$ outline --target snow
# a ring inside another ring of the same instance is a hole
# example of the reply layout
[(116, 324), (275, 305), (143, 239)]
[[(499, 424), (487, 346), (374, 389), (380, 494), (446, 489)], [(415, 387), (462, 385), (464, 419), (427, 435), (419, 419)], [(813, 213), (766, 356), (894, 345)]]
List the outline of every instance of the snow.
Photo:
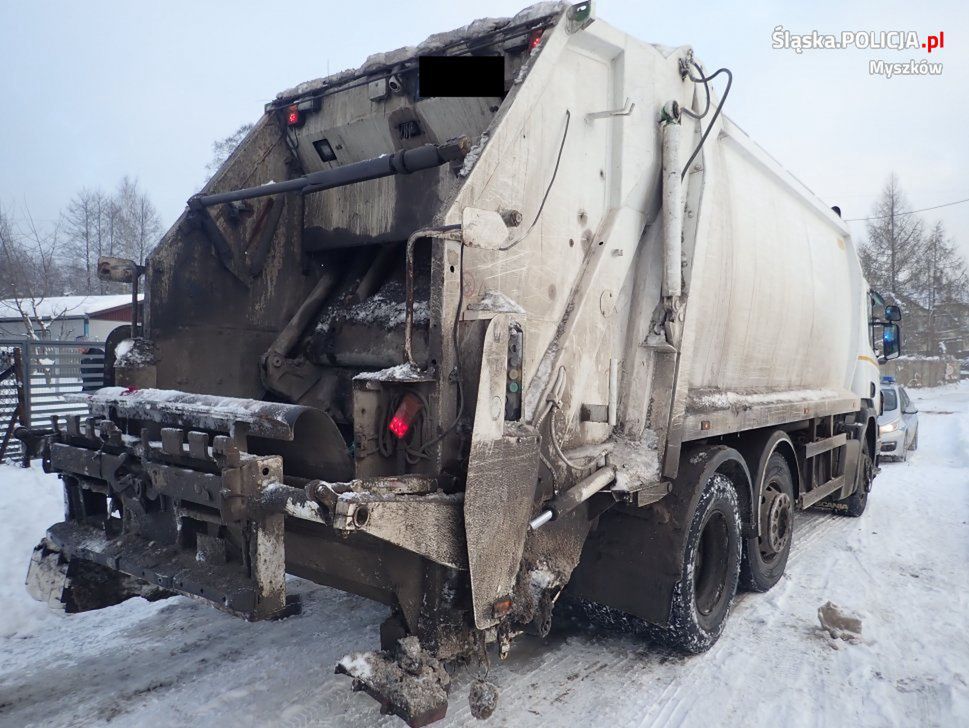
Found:
[[(382, 290), (367, 299), (351, 306), (333, 306), (326, 309), (315, 328), (319, 334), (326, 335), (338, 324), (344, 322), (379, 326), (388, 331), (403, 325), (406, 320), (406, 305), (402, 289), (402, 284), (396, 282), (384, 286)], [(415, 325), (426, 324), (429, 320), (429, 308), (427, 300), (415, 300), (413, 316)]]
[[(0, 561), (0, 602), (2, 609), (0, 620), (0, 652), (6, 648), (5, 641), (11, 638), (28, 637), (44, 629), (52, 616), (46, 608), (28, 596), (24, 587), (27, 569), (34, 546), (39, 542), (47, 527), (63, 517), (63, 502), (59, 480), (54, 476), (45, 474), (40, 468), (23, 469), (15, 465), (0, 465), (0, 502), (2, 506), (4, 522), (0, 535), (3, 557)], [(4, 713), (0, 710), (0, 723)]]
[(687, 404), (688, 411), (711, 411), (727, 409), (744, 410), (759, 406), (805, 402), (805, 403), (831, 399), (839, 399), (853, 396), (848, 393), (831, 390), (806, 389), (756, 393), (743, 393), (724, 391), (696, 390), (691, 392)]
[[(740, 595), (722, 639), (706, 654), (688, 658), (651, 645), (635, 635), (598, 628), (559, 627), (545, 640), (527, 636), (514, 641), (508, 661), (493, 660), (488, 678), (501, 693), (491, 723), (497, 726), (641, 725), (946, 726), (969, 724), (969, 575), (969, 382), (957, 386), (910, 392), (920, 408), (920, 447), (906, 463), (884, 463), (864, 517), (856, 520), (816, 511), (798, 515), (788, 573), (770, 593)], [(22, 592), (30, 551), (47, 526), (61, 517), (59, 481), (38, 471), (0, 465), (0, 499), (5, 517), (0, 543), (5, 559), (0, 571), (0, 724), (23, 726), (220, 724), (401, 727), (400, 719), (380, 716), (375, 701), (351, 690), (349, 678), (332, 674), (334, 665), (346, 654), (375, 647), (387, 607), (297, 579), (288, 580), (288, 589), (303, 596), (303, 614), (277, 622), (248, 623), (181, 596), (151, 604), (136, 599), (106, 610), (63, 618)], [(830, 601), (863, 620), (864, 638), (856, 643), (832, 639), (818, 624), (818, 609)], [(444, 726), (473, 725), (467, 696), (477, 671), (465, 670), (456, 674)]]
[(121, 341), (117, 346), (115, 350), (115, 354), (116, 358), (121, 358), (127, 355), (134, 347), (134, 340), (129, 338)]
[(481, 138), (472, 146), (465, 157), (461, 168), (458, 173), (460, 177), (465, 177), (469, 175), (488, 142), (489, 136), (487, 132), (481, 134)]
[(342, 658), (338, 664), (344, 668), (349, 675), (361, 679), (369, 679), (373, 674), (373, 668), (371, 663), (371, 659), (368, 653), (353, 653)]
[(369, 372), (362, 372), (354, 377), (355, 381), (401, 382), (415, 382), (426, 381), (433, 376), (432, 372), (421, 369), (415, 365), (410, 363), (403, 363), (385, 369)]
[(116, 359), (115, 364), (119, 368), (137, 368), (149, 366), (155, 362), (154, 347), (152, 341), (142, 338), (128, 339), (119, 342), (115, 352)]
[[(43, 319), (65, 317), (81, 317), (88, 316), (95, 317), (99, 313), (124, 306), (129, 305), (131, 301), (131, 294), (119, 294), (115, 295), (67, 296), (57, 296), (44, 298), (37, 303), (35, 311), (29, 300), (24, 301), (24, 305), (29, 314)], [(11, 319), (20, 320), (19, 310), (14, 299), (0, 300), (0, 319)], [(139, 294), (139, 301), (143, 300), (143, 294)]]
[(524, 308), (508, 296), (502, 292), (494, 289), (487, 289), (477, 303), (468, 304), (468, 310), (479, 311), (483, 311), (499, 313), (525, 314)]
[(555, 1), (536, 3), (523, 9), (513, 17), (493, 18), (489, 17), (481, 18), (454, 30), (435, 33), (416, 46), (405, 46), (391, 51), (375, 53), (368, 57), (362, 65), (355, 69), (347, 69), (329, 76), (305, 82), (277, 94), (277, 101), (288, 100), (337, 86), (364, 75), (390, 71), (395, 67), (418, 56), (440, 54), (450, 47), (491, 33), (507, 26), (514, 26), (532, 22), (562, 12), (568, 7), (568, 3)]
[(121, 396), (125, 398), (124, 402), (130, 409), (142, 405), (148, 410), (156, 408), (162, 411), (178, 414), (227, 418), (234, 417), (248, 421), (253, 420), (264, 420), (295, 406), (282, 403), (274, 403), (260, 400), (212, 395), (203, 395), (177, 390), (167, 390), (147, 388), (137, 389), (116, 386), (103, 388), (90, 395), (82, 395), (83, 400), (94, 405), (113, 405)]

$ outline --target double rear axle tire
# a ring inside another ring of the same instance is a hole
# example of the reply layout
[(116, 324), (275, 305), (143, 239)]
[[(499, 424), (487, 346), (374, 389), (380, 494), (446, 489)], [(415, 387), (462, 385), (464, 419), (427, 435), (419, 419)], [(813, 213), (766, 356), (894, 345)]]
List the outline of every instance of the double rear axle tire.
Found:
[[(669, 621), (662, 634), (664, 642), (679, 650), (695, 654), (709, 649), (722, 634), (737, 587), (756, 592), (766, 592), (778, 583), (785, 571), (793, 542), (795, 499), (794, 478), (787, 460), (780, 452), (774, 452), (768, 459), (760, 491), (754, 533), (745, 539), (737, 492), (733, 482), (724, 474), (716, 473), (708, 479), (693, 511), (687, 536), (682, 570), (673, 591)], [(857, 517), (865, 511), (874, 471), (870, 442), (865, 438), (858, 470), (855, 493), (846, 499), (847, 515)]]
[(772, 588), (783, 576), (791, 549), (793, 533), (793, 518), (795, 505), (793, 480), (787, 460), (779, 453), (774, 452), (768, 460), (758, 509), (759, 531), (747, 539), (741, 570), (740, 583), (743, 589), (755, 592), (765, 592)]
[(716, 473), (707, 481), (695, 507), (688, 532), (681, 576), (674, 588), (669, 623), (664, 632), (664, 641), (675, 649), (695, 654), (709, 649), (722, 634), (738, 586), (753, 591), (766, 591), (776, 584), (783, 574), (789, 557), (793, 532), (794, 490), (792, 476), (786, 460), (776, 452), (768, 461), (759, 511), (760, 534), (744, 539), (738, 496), (733, 483), (724, 474)]
[(856, 478), (856, 491), (844, 501), (847, 507), (845, 513), (850, 517), (860, 517), (866, 510), (868, 498), (874, 476), (874, 460), (872, 456), (872, 449), (866, 436), (862, 445), (861, 458)]
[(721, 636), (737, 588), (743, 544), (741, 518), (736, 490), (728, 478), (718, 472), (707, 481), (696, 505), (688, 532), (682, 572), (679, 580), (674, 586), (669, 623), (664, 632), (664, 641), (674, 648), (693, 654), (705, 651)]

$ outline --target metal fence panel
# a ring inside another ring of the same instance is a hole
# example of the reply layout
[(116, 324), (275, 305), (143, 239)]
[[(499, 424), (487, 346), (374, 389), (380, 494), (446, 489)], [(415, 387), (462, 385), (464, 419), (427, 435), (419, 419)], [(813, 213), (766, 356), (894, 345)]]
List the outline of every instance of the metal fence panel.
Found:
[[(11, 356), (14, 346), (21, 349), (25, 373), (27, 416), (31, 426), (49, 426), (52, 415), (87, 414), (87, 407), (81, 403), (68, 401), (67, 395), (96, 390), (103, 385), (104, 357), (104, 342), (50, 341), (19, 339), (0, 339), (0, 358)], [(17, 404), (16, 382), (7, 380), (0, 383), (0, 422), (7, 423)], [(8, 460), (21, 455), (21, 443), (13, 439), (5, 455)]]

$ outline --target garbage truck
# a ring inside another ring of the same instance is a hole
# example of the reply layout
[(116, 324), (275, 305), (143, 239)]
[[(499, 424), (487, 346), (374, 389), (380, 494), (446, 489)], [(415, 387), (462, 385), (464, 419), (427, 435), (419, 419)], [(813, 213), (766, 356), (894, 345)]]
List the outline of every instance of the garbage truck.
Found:
[[(282, 91), (142, 265), (104, 258), (99, 275), (140, 285), (146, 296), (144, 320), (132, 322), (130, 339), (109, 343), (115, 385), (82, 395), (90, 412), (20, 433), (49, 472), (60, 473), (66, 497), (65, 520), (51, 526), (33, 554), (28, 575), (30, 593), (71, 613), (105, 607), (133, 596), (187, 595), (249, 620), (277, 619), (299, 612), (298, 599), (286, 592), (288, 574), (387, 604), (379, 645), (347, 656), (334, 668), (414, 727), (445, 715), (451, 666), (510, 654), (519, 634), (548, 634), (557, 605), (586, 605), (651, 626), (660, 639), (688, 653), (704, 652), (721, 636), (737, 589), (767, 591), (782, 578), (795, 534), (794, 511), (819, 506), (861, 516), (878, 468), (879, 361), (899, 354), (899, 313), (867, 285), (850, 231), (841, 218), (723, 114), (733, 74), (705, 69), (691, 49), (643, 43), (596, 17), (591, 3), (541, 3), (511, 18), (480, 20), (417, 45), (371, 56), (362, 66)], [(486, 684), (475, 686), (481, 716), (493, 709)]]

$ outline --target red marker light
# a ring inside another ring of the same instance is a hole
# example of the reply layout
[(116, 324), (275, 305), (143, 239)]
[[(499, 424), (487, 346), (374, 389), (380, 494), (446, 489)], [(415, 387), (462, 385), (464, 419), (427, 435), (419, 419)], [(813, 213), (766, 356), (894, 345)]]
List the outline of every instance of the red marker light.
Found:
[(535, 49), (541, 42), (543, 34), (543, 30), (535, 30), (530, 34), (528, 44), (530, 51)]
[(403, 439), (409, 432), (414, 420), (423, 407), (422, 402), (417, 396), (411, 393), (407, 393), (403, 398), (389, 422), (388, 427), (392, 434), (399, 439)]
[(287, 124), (290, 126), (295, 126), (299, 125), (300, 121), (300, 114), (297, 105), (293, 104), (294, 105), (289, 106), (287, 112)]

